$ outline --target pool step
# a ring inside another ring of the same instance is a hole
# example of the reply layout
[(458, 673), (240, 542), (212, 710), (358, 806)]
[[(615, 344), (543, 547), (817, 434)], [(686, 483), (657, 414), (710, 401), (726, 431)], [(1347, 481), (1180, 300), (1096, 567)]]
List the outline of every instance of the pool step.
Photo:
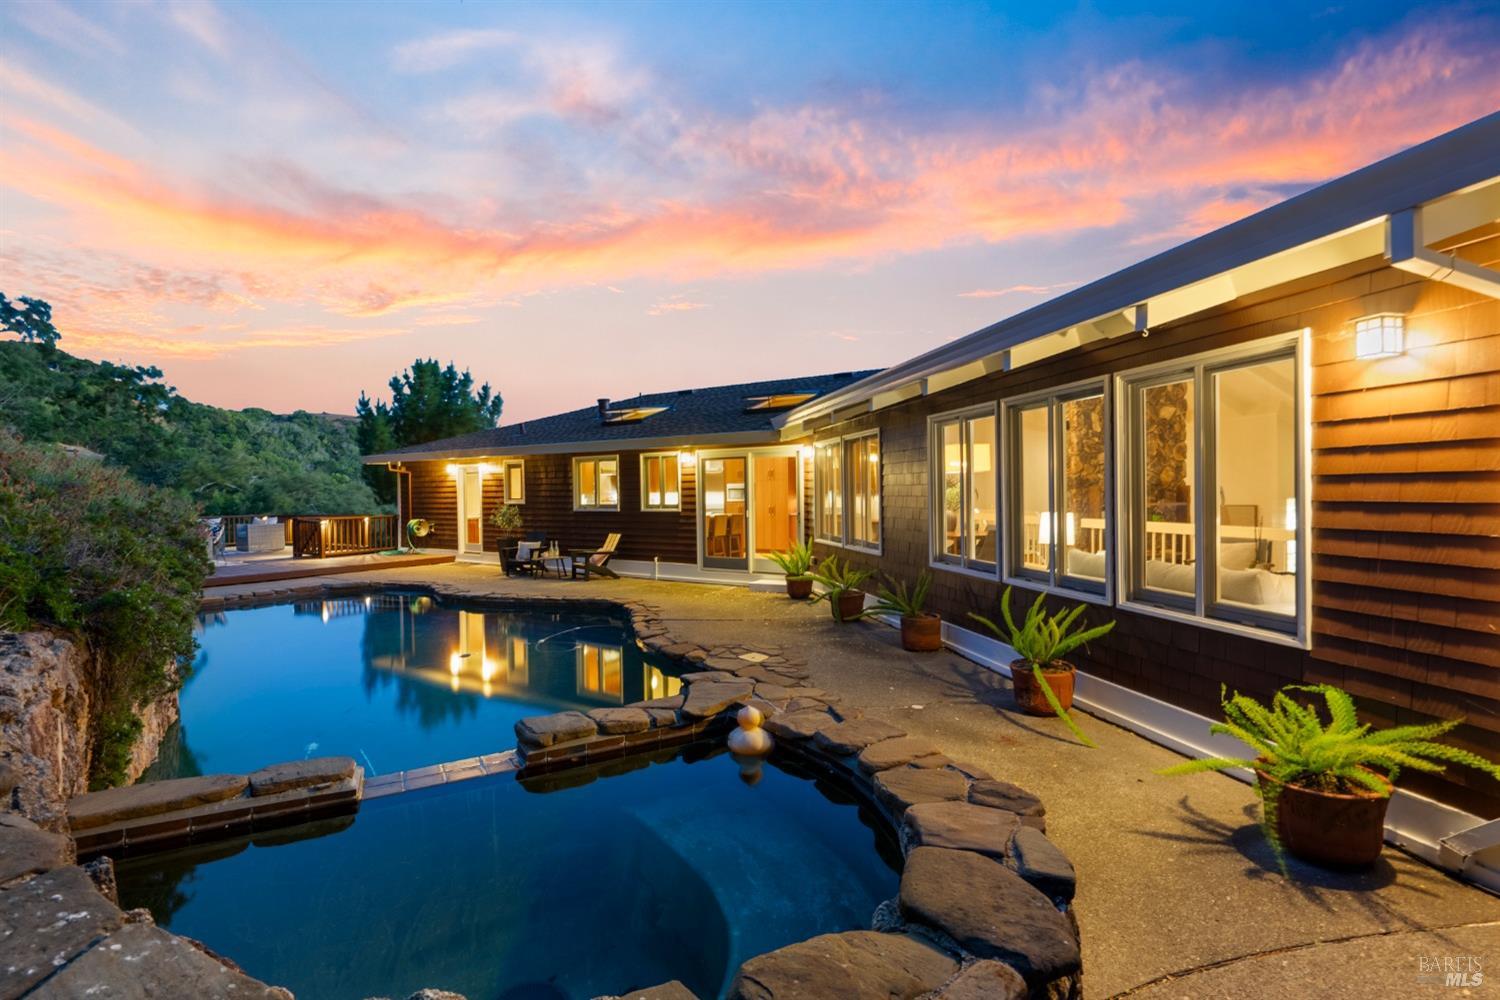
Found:
[(246, 775), (212, 775), (143, 783), (75, 796), (68, 804), (70, 830), (81, 861), (104, 854), (116, 857), (143, 854), (301, 823), (309, 820), (355, 812), (362, 798), (365, 772), (349, 757), (331, 757), (280, 763)]

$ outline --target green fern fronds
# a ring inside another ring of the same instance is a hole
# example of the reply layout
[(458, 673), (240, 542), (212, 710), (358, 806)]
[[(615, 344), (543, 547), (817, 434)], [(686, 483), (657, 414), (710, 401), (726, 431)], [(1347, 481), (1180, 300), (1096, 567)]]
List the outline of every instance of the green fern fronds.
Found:
[[(1471, 767), (1500, 781), (1500, 766), (1471, 752), (1433, 741), (1463, 723), (1461, 719), (1395, 727), (1372, 732), (1370, 725), (1359, 723), (1354, 700), (1348, 693), (1332, 685), (1288, 685), (1275, 694), (1269, 707), (1246, 695), (1220, 690), (1225, 721), (1210, 725), (1211, 733), (1231, 735), (1256, 751), (1256, 758), (1215, 757), (1190, 761), (1159, 770), (1158, 774), (1177, 775), (1235, 768), (1258, 770), (1274, 780), (1256, 783), (1263, 804), (1262, 827), (1284, 869), (1283, 853), (1277, 830), (1277, 806), (1282, 787), (1293, 784), (1328, 792), (1368, 791), (1387, 797), (1401, 769), (1408, 768), (1428, 773), (1441, 773), (1450, 763)], [(1293, 696), (1298, 691), (1321, 697), (1328, 717), (1326, 724), (1312, 704), (1301, 704)]]

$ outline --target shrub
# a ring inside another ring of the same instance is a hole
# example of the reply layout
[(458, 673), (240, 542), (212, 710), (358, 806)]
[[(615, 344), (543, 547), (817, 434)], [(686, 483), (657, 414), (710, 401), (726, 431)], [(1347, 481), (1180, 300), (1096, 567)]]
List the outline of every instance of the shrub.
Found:
[(140, 728), (134, 707), (174, 688), (195, 647), (194, 628), (202, 582), (210, 567), (195, 508), (175, 493), (141, 484), (119, 469), (53, 448), (27, 444), (8, 431), (0, 429), (0, 629), (16, 631), (47, 626), (81, 639), (90, 657), (92, 787), (106, 787), (124, 780), (124, 764)]
[[(1280, 858), (1282, 849), (1277, 831), (1277, 807), (1281, 789), (1289, 784), (1329, 793), (1373, 793), (1386, 797), (1402, 767), (1435, 774), (1451, 763), (1472, 767), (1500, 780), (1500, 768), (1479, 755), (1434, 741), (1459, 725), (1462, 719), (1374, 730), (1358, 722), (1355, 703), (1349, 693), (1331, 685), (1288, 685), (1276, 693), (1269, 708), (1247, 695), (1220, 693), (1225, 722), (1211, 724), (1209, 732), (1233, 736), (1253, 749), (1257, 757), (1198, 759), (1163, 769), (1158, 774), (1175, 775), (1240, 768), (1262, 771), (1273, 780), (1269, 783), (1256, 782), (1263, 805), (1262, 828)], [(1292, 692), (1306, 692), (1323, 697), (1330, 721), (1325, 724), (1312, 704), (1299, 704)]]

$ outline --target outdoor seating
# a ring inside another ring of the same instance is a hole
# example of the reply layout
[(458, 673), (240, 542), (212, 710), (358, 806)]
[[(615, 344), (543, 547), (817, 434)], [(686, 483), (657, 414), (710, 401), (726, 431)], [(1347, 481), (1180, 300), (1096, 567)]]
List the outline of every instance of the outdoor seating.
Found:
[(518, 541), (515, 545), (501, 548), (501, 559), (504, 572), (506, 576), (523, 575), (534, 576), (545, 567), (540, 555), (547, 542), (543, 536), (535, 536)]
[(621, 540), (621, 533), (615, 532), (608, 535), (603, 545), (598, 550), (574, 550), (570, 552), (572, 578), (576, 579), (582, 576), (586, 581), (593, 573), (617, 579), (619, 575), (607, 566)]

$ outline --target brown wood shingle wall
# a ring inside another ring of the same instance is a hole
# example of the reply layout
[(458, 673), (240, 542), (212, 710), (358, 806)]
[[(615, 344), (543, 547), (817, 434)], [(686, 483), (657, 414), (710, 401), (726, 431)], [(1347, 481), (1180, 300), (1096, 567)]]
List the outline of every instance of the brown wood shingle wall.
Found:
[[(1208, 715), (1216, 715), (1221, 684), (1264, 698), (1286, 683), (1329, 681), (1356, 693), (1367, 716), (1384, 724), (1466, 716), (1456, 742), (1494, 758), (1500, 753), (1500, 310), (1496, 301), (1386, 267), (1373, 259), (1271, 290), (1138, 337), (1109, 340), (878, 412), (821, 432), (882, 428), (884, 545), (881, 557), (850, 553), (852, 561), (910, 579), (928, 567), (928, 471), (926, 418), (937, 413), (1306, 328), (1310, 328), (1313, 476), (1311, 503), (1312, 648), (1309, 652), (1118, 609), (1090, 608), (1091, 621), (1115, 614), (1116, 632), (1077, 657), (1086, 670), (1117, 683)], [(993, 581), (934, 569), (933, 606), (951, 621), (966, 623), (969, 611), (994, 614), (1001, 587)], [(1353, 319), (1381, 311), (1407, 315), (1407, 351), (1396, 359), (1354, 360)], [(1489, 816), (1500, 815), (1500, 792), (1489, 779), (1457, 770), (1442, 780), (1406, 776), (1409, 785)], [(1500, 256), (1500, 239), (1466, 249), (1483, 263)]]

